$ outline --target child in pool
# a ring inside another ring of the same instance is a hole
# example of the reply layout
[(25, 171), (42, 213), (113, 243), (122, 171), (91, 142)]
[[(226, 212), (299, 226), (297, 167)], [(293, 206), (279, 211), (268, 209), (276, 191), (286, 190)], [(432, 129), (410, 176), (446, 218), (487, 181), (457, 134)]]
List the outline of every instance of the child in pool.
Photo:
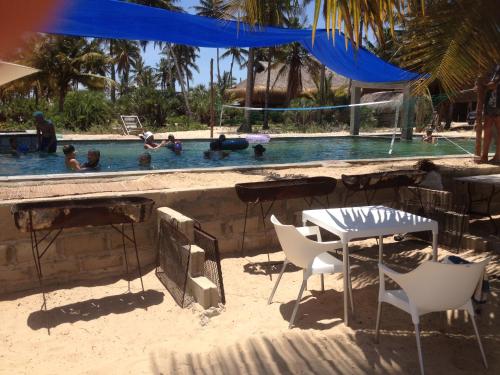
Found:
[(75, 171), (79, 171), (82, 169), (80, 164), (76, 158), (76, 151), (74, 146), (72, 145), (65, 145), (63, 148), (63, 152), (65, 156), (65, 164), (68, 169)]
[(100, 168), (99, 161), (100, 163), (100, 151), (95, 149), (92, 149), (88, 151), (87, 156), (87, 162), (85, 162), (82, 166), (83, 168), (96, 170)]

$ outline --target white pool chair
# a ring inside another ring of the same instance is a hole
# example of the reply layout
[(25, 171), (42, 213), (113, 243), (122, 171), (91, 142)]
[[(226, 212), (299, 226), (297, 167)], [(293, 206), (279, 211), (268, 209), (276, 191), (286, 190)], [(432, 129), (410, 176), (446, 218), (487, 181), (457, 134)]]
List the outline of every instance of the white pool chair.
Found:
[[(419, 317), (427, 313), (457, 309), (467, 311), (472, 322), (481, 353), (484, 365), (487, 369), (487, 362), (474, 317), (474, 311), (471, 298), (489, 260), (487, 259), (478, 263), (462, 264), (447, 264), (429, 261), (423, 263), (411, 272), (405, 273), (398, 273), (381, 264), (379, 266), (380, 283), (376, 327), (376, 339), (378, 343), (382, 302), (388, 303), (410, 314), (415, 327), (416, 340), (421, 374), (424, 375), (424, 370), (420, 339), (419, 324)], [(394, 281), (403, 289), (385, 290), (385, 274)]]
[[(321, 241), (321, 235), (318, 227), (314, 226), (297, 228), (291, 225), (284, 225), (280, 223), (274, 215), (271, 215), (271, 221), (274, 225), (278, 238), (285, 255), (285, 261), (268, 300), (268, 304), (271, 303), (279, 283), (287, 265), (291, 263), (303, 269), (303, 280), (293, 311), (289, 324), (290, 329), (293, 325), (300, 301), (308, 279), (312, 274), (321, 274), (321, 280), (322, 290), (324, 290), (324, 283), (323, 274), (343, 273), (343, 262), (326, 252), (342, 248), (341, 241), (321, 242), (314, 241), (304, 236), (309, 236), (316, 235), (318, 241)], [(350, 282), (349, 285), (349, 291), (351, 298), (351, 307), (352, 305), (352, 296)]]
[(143, 133), (144, 130), (142, 125), (137, 115), (121, 115), (120, 117), (122, 122), (122, 126), (123, 134), (126, 135), (136, 134)]

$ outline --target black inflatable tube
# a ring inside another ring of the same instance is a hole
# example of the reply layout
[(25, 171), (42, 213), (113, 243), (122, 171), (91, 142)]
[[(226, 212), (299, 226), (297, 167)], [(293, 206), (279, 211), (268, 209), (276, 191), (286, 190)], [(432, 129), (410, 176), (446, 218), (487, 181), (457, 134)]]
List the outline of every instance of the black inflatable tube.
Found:
[(232, 150), (230, 151), (239, 150), (243, 150), (249, 147), (249, 143), (246, 139), (242, 138), (236, 138), (234, 139), (226, 139), (221, 144), (218, 140), (210, 142), (210, 149), (213, 150)]

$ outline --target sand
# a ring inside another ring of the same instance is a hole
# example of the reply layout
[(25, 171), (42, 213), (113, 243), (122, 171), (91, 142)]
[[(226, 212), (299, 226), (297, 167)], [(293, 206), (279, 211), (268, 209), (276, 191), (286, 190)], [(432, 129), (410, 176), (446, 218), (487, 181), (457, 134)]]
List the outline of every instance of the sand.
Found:
[[(151, 270), (144, 278), (145, 289), (144, 300), (140, 299), (140, 282), (132, 280), (130, 294), (125, 280), (105, 280), (97, 285), (62, 287), (48, 292), (48, 312), (41, 312), (42, 296), (36, 292), (15, 295), (0, 302), (1, 326), (0, 374), (252, 374), (417, 374), (418, 364), (412, 323), (408, 315), (390, 306), (384, 306), (380, 344), (373, 343), (378, 285), (377, 276), (377, 247), (374, 239), (355, 243), (352, 257), (355, 312), (350, 328), (343, 325), (342, 278), (339, 274), (325, 276), (326, 292), (320, 292), (319, 276), (311, 277), (299, 309), (295, 328), (288, 330), (288, 323), (301, 280), (301, 271), (291, 266), (284, 275), (272, 305), (266, 303), (273, 284), (262, 265), (266, 255), (224, 258), (222, 264), (227, 303), (219, 315), (207, 318), (197, 304), (183, 310), (179, 308)], [(483, 368), (471, 325), (463, 313), (433, 313), (422, 318), (422, 340), (425, 365), (429, 374), (492, 374), (500, 372), (499, 281), (492, 281), (492, 294), (477, 319), (490, 367), (488, 373)], [(398, 244), (387, 238), (383, 260), (398, 271), (408, 271), (424, 259), (430, 258), (431, 248), (424, 243), (408, 240)], [(499, 275), (498, 258), (496, 254), (488, 270)], [(271, 260), (283, 260), (283, 252), (273, 252)], [(464, 254), (468, 258), (477, 259), (473, 254)], [(276, 281), (277, 268), (272, 270)], [(440, 257), (447, 252), (440, 250)]]

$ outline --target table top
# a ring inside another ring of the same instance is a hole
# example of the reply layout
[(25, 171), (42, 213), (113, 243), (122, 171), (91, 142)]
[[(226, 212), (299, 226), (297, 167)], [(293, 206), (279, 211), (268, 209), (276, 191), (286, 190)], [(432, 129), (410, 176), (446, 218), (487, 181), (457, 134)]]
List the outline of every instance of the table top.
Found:
[(486, 184), (495, 185), (500, 185), (500, 174), (492, 174), (490, 175), (479, 175), (475, 176), (461, 177), (455, 178), (456, 181), (469, 182)]
[(368, 237), (430, 230), (434, 233), (438, 233), (438, 223), (433, 220), (413, 214), (383, 206), (362, 206), (360, 207), (352, 207), (325, 209), (307, 210), (303, 211), (303, 220), (308, 221), (321, 227), (335, 234), (340, 237), (341, 241), (345, 243), (356, 238)]

